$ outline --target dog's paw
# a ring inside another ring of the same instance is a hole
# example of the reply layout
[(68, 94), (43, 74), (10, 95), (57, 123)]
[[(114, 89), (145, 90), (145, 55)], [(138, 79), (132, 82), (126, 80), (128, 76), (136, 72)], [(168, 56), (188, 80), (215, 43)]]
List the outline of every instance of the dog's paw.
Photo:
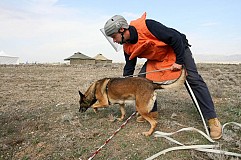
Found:
[(124, 118), (117, 118), (118, 121), (122, 122)]
[(98, 109), (97, 108), (93, 108), (94, 111), (97, 115)]
[(108, 121), (113, 122), (117, 119), (117, 118), (112, 115), (114, 114), (109, 114), (108, 117)]
[(150, 136), (152, 134), (149, 132), (142, 132), (142, 135), (146, 136)]

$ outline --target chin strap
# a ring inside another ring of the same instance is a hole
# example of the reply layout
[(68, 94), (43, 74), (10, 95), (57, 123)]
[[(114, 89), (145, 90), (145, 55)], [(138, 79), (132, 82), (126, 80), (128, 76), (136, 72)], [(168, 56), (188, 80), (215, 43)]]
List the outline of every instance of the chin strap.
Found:
[(121, 32), (121, 40), (120, 44), (124, 44), (124, 32)]

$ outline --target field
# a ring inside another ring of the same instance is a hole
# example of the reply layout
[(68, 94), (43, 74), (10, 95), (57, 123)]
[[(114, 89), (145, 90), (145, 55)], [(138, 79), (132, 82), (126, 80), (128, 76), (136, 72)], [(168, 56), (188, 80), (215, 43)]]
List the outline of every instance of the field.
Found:
[[(120, 115), (119, 108), (115, 105), (108, 108), (102, 109), (96, 114), (90, 109), (83, 113), (78, 112), (79, 106), (78, 101), (79, 99), (78, 90), (84, 92), (93, 81), (106, 77), (118, 77), (122, 75), (123, 64), (111, 64), (107, 65), (78, 65), (74, 66), (66, 65), (36, 65), (0, 66), (0, 160), (38, 160), (81, 159), (86, 160), (94, 152), (120, 127), (123, 122), (110, 122), (111, 115), (116, 116)], [(198, 70), (206, 82), (209, 88), (215, 104), (216, 110), (221, 122), (224, 123), (233, 121), (241, 123), (241, 64), (198, 64)], [(127, 124), (96, 156), (94, 159), (113, 160), (140, 160), (145, 159), (158, 152), (165, 149), (176, 145), (162, 138), (155, 138), (154, 136), (144, 137), (140, 133), (149, 129), (149, 123), (137, 123), (134, 116)], [(184, 87), (178, 90), (164, 90), (158, 91), (158, 111), (160, 114), (157, 130), (168, 132), (176, 131), (184, 126), (193, 127), (204, 131), (201, 119), (185, 88)], [(239, 153), (241, 153), (241, 128), (233, 126), (228, 126), (225, 131), (222, 139), (218, 141), (219, 145), (218, 149)], [(192, 150), (174, 151), (158, 157), (159, 160), (206, 159), (237, 159), (234, 157), (200, 152)], [(211, 144), (198, 134), (193, 132), (184, 132), (175, 135), (172, 137), (185, 144)], [(127, 105), (127, 118), (135, 111), (134, 105)], [(141, 68), (138, 65), (137, 71)]]

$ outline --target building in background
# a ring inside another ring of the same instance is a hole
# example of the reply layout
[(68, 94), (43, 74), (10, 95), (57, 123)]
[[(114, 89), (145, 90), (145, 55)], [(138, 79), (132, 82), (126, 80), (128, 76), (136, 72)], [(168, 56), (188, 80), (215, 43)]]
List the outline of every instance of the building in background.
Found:
[(112, 63), (112, 60), (110, 60), (105, 57), (101, 54), (98, 54), (94, 57), (93, 57), (95, 60), (96, 65), (97, 64), (101, 64)]
[(95, 64), (95, 59), (94, 59), (83, 54), (79, 52), (75, 53), (73, 53), (75, 54), (63, 60), (67, 61), (70, 61), (70, 64)]
[(3, 64), (9, 65), (13, 64), (14, 65), (19, 64), (19, 57), (13, 56), (7, 54), (3, 51), (0, 51), (0, 65)]
[(89, 57), (79, 52), (75, 53), (73, 53), (75, 54), (63, 60), (68, 61), (70, 61), (70, 64), (101, 64), (112, 63), (112, 60), (110, 60), (105, 57), (101, 54), (97, 54), (94, 58)]

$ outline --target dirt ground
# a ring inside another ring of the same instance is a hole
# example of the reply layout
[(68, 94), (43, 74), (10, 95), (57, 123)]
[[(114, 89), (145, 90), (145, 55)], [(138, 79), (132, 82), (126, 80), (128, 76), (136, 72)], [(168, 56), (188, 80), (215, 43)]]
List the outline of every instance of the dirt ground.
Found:
[[(123, 64), (89, 65), (39, 65), (4, 65), (0, 66), (0, 160), (11, 159), (17, 160), (40, 159), (86, 159), (111, 136), (114, 131), (120, 127), (123, 122), (109, 122), (109, 115), (117, 116), (121, 113), (116, 105), (109, 108), (101, 109), (97, 115), (91, 109), (84, 113), (79, 113), (78, 99), (79, 100), (78, 90), (84, 92), (92, 82), (105, 77), (118, 77), (122, 75)], [(241, 64), (198, 64), (199, 71), (208, 85), (215, 104), (216, 110), (222, 123), (233, 121), (241, 123)], [(97, 154), (95, 159), (145, 159), (162, 150), (175, 145), (163, 139), (152, 137), (144, 137), (140, 133), (150, 128), (148, 123), (137, 123), (134, 118)], [(167, 132), (172, 132), (185, 126), (194, 127), (203, 130), (202, 121), (184, 87), (179, 90), (158, 91), (158, 104), (160, 116), (158, 120), (158, 125), (157, 130), (161, 130)], [(225, 130), (223, 138), (219, 142), (219, 149), (241, 153), (241, 130), (239, 127), (231, 126)], [(236, 159), (233, 157), (200, 152), (191, 150), (192, 151), (179, 151), (171, 152), (159, 157), (159, 159)], [(195, 143), (210, 144), (196, 133), (187, 133), (174, 136), (186, 144)], [(136, 109), (133, 105), (128, 105), (127, 110), (127, 117), (131, 115)], [(141, 66), (137, 66), (137, 71), (139, 70)]]

